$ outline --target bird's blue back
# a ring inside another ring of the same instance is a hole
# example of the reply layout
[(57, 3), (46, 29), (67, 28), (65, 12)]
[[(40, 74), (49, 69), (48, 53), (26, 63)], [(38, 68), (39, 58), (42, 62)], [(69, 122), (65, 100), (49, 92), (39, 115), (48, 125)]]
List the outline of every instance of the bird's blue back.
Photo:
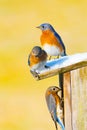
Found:
[(50, 28), (51, 30), (54, 34), (54, 35), (62, 46), (64, 50), (64, 55), (66, 55), (66, 52), (64, 44), (60, 36), (50, 24)]
[(65, 47), (63, 42), (61, 38), (57, 32), (55, 30), (54, 34), (59, 42), (62, 46), (65, 51)]

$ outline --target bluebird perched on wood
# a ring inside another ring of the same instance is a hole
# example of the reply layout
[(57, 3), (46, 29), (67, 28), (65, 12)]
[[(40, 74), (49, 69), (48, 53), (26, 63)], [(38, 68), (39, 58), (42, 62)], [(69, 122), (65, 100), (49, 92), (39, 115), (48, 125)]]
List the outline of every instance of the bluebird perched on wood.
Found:
[(45, 95), (48, 108), (52, 118), (55, 124), (56, 130), (58, 130), (57, 125), (58, 122), (59, 124), (60, 125), (62, 130), (65, 130), (64, 126), (60, 119), (59, 118), (58, 116), (57, 118), (57, 107), (60, 107), (61, 110), (61, 100), (57, 93), (61, 90), (61, 89), (55, 86), (52, 86), (48, 88)]
[(47, 52), (48, 56), (49, 54), (51, 59), (51, 56), (57, 56), (61, 55), (62, 56), (66, 56), (66, 50), (63, 42), (60, 36), (55, 30), (52, 26), (52, 25), (48, 23), (44, 23), (42, 24), (36, 28), (40, 28), (42, 30), (42, 34), (40, 38), (41, 44), (46, 52)]
[(36, 72), (37, 74), (37, 70), (39, 70), (44, 67), (49, 67), (45, 65), (46, 63), (47, 58), (47, 54), (43, 49), (42, 51), (41, 47), (37, 46), (35, 46), (32, 50), (28, 58), (28, 64), (30, 67), (31, 72)]

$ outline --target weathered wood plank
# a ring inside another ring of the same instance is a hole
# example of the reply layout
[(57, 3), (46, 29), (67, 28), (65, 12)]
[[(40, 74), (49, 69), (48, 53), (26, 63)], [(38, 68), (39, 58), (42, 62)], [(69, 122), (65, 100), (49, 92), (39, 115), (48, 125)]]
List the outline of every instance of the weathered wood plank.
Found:
[(64, 87), (63, 85), (64, 89), (64, 114), (65, 128), (67, 130), (72, 130), (72, 101), (71, 96), (72, 98), (71, 94), (72, 96), (71, 85), (71, 74), (72, 73), (68, 72), (64, 74)]
[(70, 74), (69, 72), (64, 74), (64, 112), (65, 126), (66, 130), (87, 130), (87, 67), (85, 67), (75, 70), (71, 71), (71, 81), (70, 78)]
[(83, 67), (83, 68), (75, 70), (71, 72), (72, 80), (71, 78), (72, 93), (72, 116), (73, 130), (87, 130), (87, 67)]
[(87, 66), (87, 53), (80, 53), (82, 54), (77, 54), (69, 56), (67, 56), (57, 59), (49, 61), (48, 60), (46, 65), (47, 65), (51, 68), (46, 69), (45, 67), (44, 69), (39, 71), (38, 69), (38, 71), (39, 73), (34, 75), (33, 73), (33, 75), (36, 80), (40, 80), (46, 78), (56, 75), (59, 73), (63, 73), (68, 72), (72, 70), (77, 69), (82, 67)]

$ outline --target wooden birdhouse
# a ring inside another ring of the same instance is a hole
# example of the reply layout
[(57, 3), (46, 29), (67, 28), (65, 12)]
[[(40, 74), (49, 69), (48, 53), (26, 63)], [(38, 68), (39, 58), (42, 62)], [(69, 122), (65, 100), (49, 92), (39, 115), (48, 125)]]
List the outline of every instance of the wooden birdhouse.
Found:
[[(63, 121), (65, 125), (65, 130), (87, 130), (87, 53), (79, 53), (81, 54), (76, 54), (68, 56), (65, 56), (58, 59), (54, 59), (49, 61), (47, 61), (47, 66), (50, 66), (50, 68), (46, 69), (45, 67), (44, 69), (40, 71), (38, 75), (33, 75), (36, 80), (41, 80), (45, 78), (48, 78), (55, 75), (59, 75), (59, 84), (62, 89), (62, 92), (61, 97), (65, 98), (64, 99), (64, 104), (63, 115), (64, 119)], [(58, 76), (57, 79), (58, 81)]]

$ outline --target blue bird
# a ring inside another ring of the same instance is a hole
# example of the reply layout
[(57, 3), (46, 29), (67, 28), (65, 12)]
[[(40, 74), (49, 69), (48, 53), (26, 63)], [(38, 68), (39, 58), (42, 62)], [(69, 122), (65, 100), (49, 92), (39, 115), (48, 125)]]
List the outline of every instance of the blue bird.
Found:
[(31, 73), (35, 73), (33, 72), (37, 73), (38, 71), (39, 70), (45, 67), (45, 68), (49, 68), (49, 67), (45, 65), (47, 60), (47, 54), (41, 47), (37, 46), (33, 47), (33, 48), (30, 53), (28, 59), (28, 64), (30, 67), (30, 69)]
[(57, 123), (59, 124), (62, 130), (65, 130), (65, 128), (62, 122), (57, 115), (57, 107), (60, 107), (61, 110), (61, 107), (62, 103), (61, 105), (62, 98), (61, 100), (57, 93), (61, 90), (61, 89), (55, 86), (52, 86), (48, 88), (45, 95), (47, 105), (52, 118), (55, 124), (56, 130), (58, 130)]
[(53, 56), (60, 56), (58, 55), (62, 56), (66, 56), (67, 55), (66, 52), (65, 46), (60, 36), (55, 30), (51, 24), (47, 23), (45, 23), (41, 24), (41, 25), (36, 28), (38, 28), (42, 30), (42, 34), (40, 38), (41, 44), (42, 45), (44, 50), (46, 51), (49, 56), (50, 54), (50, 59), (52, 55)]

